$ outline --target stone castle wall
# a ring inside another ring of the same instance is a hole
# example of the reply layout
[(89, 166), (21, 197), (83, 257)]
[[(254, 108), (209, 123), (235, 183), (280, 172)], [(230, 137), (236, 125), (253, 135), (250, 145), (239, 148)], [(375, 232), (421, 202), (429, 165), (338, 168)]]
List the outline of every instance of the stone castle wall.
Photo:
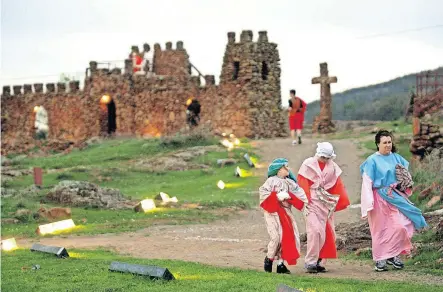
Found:
[[(279, 52), (278, 54), (277, 44), (268, 42), (267, 32), (260, 30), (257, 43), (253, 41), (253, 35), (252, 31), (242, 31), (239, 42), (236, 42), (235, 33), (228, 33), (228, 43), (226, 47), (220, 79), (220, 86), (224, 88), (227, 92), (236, 90), (234, 88), (242, 88), (241, 93), (236, 94), (247, 100), (241, 104), (237, 102), (236, 106), (242, 113), (237, 115), (237, 123), (244, 122), (250, 130), (247, 136), (252, 137), (263, 137), (267, 138), (283, 136), (287, 136), (287, 119), (282, 110), (280, 76), (281, 74)], [(246, 120), (240, 121), (246, 117)]]
[(205, 75), (203, 87), (199, 76), (191, 76), (189, 57), (181, 42), (177, 42), (176, 49), (172, 49), (172, 43), (168, 42), (164, 51), (159, 44), (154, 44), (154, 57), (153, 68), (156, 76), (133, 75), (128, 59), (124, 69), (97, 69), (97, 62), (91, 62), (84, 90), (78, 90), (78, 82), (71, 82), (67, 89), (64, 84), (46, 84), (47, 91), (43, 93), (43, 84), (26, 85), (23, 93), (20, 86), (15, 86), (12, 95), (9, 87), (4, 87), (2, 95), (2, 154), (7, 153), (9, 149), (17, 149), (17, 143), (33, 141), (35, 115), (32, 109), (36, 106), (42, 106), (48, 111), (49, 132), (48, 139), (57, 139), (77, 142), (106, 133), (108, 120), (107, 106), (100, 103), (101, 96), (108, 95), (116, 105), (116, 135), (129, 135), (143, 137), (156, 137), (174, 134), (186, 127), (186, 101), (191, 97), (197, 99), (201, 104), (201, 124), (207, 123), (220, 132), (233, 133), (239, 137), (249, 137), (253, 138), (287, 136), (286, 118), (281, 106), (280, 75), (279, 55), (276, 44), (268, 42), (266, 32), (260, 32), (257, 43), (253, 41), (252, 31), (243, 31), (237, 43), (235, 39), (235, 33), (229, 33), (218, 86), (213, 75)]
[(89, 106), (84, 92), (78, 90), (78, 83), (72, 82), (71, 84), (73, 89), (67, 92), (65, 84), (46, 84), (46, 88), (47, 92), (43, 93), (43, 84), (25, 85), (24, 89), (20, 86), (14, 86), (14, 96), (4, 89), (1, 101), (2, 105), (2, 150), (11, 143), (18, 143), (22, 140), (28, 140), (33, 138), (35, 132), (34, 127), (35, 118), (34, 109), (35, 106), (42, 106), (48, 111), (49, 135), (52, 139), (71, 140), (80, 140), (95, 135), (92, 130), (95, 119), (91, 119), (89, 115), (87, 115)]
[(443, 116), (443, 89), (439, 89), (432, 93), (427, 95), (422, 98), (416, 99), (414, 101), (413, 116), (413, 138), (410, 145), (410, 150), (413, 155), (419, 158), (423, 158), (426, 155), (434, 151), (443, 159), (443, 126), (432, 122), (432, 115), (436, 115)]
[(172, 42), (167, 42), (164, 51), (158, 43), (154, 45), (154, 49), (153, 70), (156, 75), (165, 76), (175, 76), (181, 79), (185, 80), (189, 78), (191, 74), (189, 60), (189, 56), (183, 46), (183, 42), (177, 41), (175, 50), (172, 47)]

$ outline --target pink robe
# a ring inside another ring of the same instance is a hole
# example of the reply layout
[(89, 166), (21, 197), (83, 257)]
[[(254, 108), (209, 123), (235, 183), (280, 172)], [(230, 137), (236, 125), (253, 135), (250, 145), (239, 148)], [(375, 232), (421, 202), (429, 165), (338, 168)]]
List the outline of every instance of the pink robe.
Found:
[(371, 231), (372, 243), (372, 253), (374, 261), (385, 260), (403, 254), (409, 254), (412, 248), (411, 240), (414, 230), (413, 223), (396, 208), (387, 202), (377, 194), (377, 190), (373, 189), (371, 178), (364, 172), (361, 193), (361, 203), (362, 219), (368, 218), (369, 226)]
[(329, 210), (320, 200), (317, 195), (316, 189), (321, 187), (333, 195), (339, 196), (335, 211), (339, 211), (345, 209), (350, 203), (349, 199), (343, 184), (340, 178), (342, 172), (338, 165), (333, 161), (326, 163), (320, 163), (316, 157), (311, 157), (304, 161), (299, 171), (297, 179), (300, 185), (304, 190), (309, 199), (309, 213), (306, 219), (306, 227), (308, 239), (305, 261), (305, 265), (315, 265), (318, 259), (337, 258), (337, 254), (335, 242), (335, 236), (334, 216), (328, 217)]

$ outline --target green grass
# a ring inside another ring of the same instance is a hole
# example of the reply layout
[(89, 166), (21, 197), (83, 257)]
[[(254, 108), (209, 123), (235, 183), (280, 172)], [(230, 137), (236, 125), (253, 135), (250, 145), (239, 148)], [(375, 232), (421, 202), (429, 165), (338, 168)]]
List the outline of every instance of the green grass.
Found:
[(170, 139), (120, 139), (106, 140), (100, 143), (93, 144), (82, 150), (76, 149), (65, 155), (61, 153), (45, 157), (27, 157), (17, 162), (18, 166), (23, 167), (40, 167), (44, 169), (56, 169), (72, 167), (99, 165), (103, 167), (117, 164), (120, 162), (139, 158), (152, 156), (159, 153), (166, 153), (177, 149), (195, 146), (211, 145), (216, 143), (216, 139), (206, 138), (198, 136), (185, 137), (177, 136)]
[(443, 200), (431, 207), (427, 207), (426, 205), (430, 198), (437, 195), (441, 195), (441, 188), (433, 188), (429, 194), (426, 199), (419, 199), (419, 193), (423, 190), (431, 186), (435, 183), (440, 186), (443, 186), (443, 159), (434, 158), (429, 156), (425, 157), (423, 163), (419, 164), (413, 166), (412, 171), (413, 175), (413, 179), (417, 188), (416, 192), (411, 196), (411, 200), (420, 208), (426, 212), (435, 210), (443, 208)]
[[(405, 265), (407, 270), (420, 274), (429, 274), (443, 277), (443, 263), (436, 262), (441, 258), (441, 252), (438, 252), (440, 246), (435, 244), (438, 240), (434, 230), (428, 230), (423, 232), (414, 234), (412, 241), (415, 243), (423, 244), (418, 253), (412, 258), (405, 260)], [(344, 254), (339, 258), (346, 260), (361, 260), (369, 263), (373, 263), (372, 254), (371, 249), (360, 253), (358, 256), (353, 253)]]
[(396, 121), (389, 121), (380, 123), (375, 126), (380, 129), (385, 129), (391, 131), (396, 135), (403, 134), (411, 134), (412, 136), (412, 125), (410, 122), (406, 122), (403, 120), (400, 120)]
[[(58, 259), (52, 255), (24, 250), (16, 250), (11, 252), (2, 252), (2, 291), (145, 291), (257, 291), (274, 291), (280, 283), (306, 291), (324, 292), (353, 291), (425, 291), (429, 292), (441, 291), (441, 287), (415, 283), (407, 283), (384, 281), (365, 281), (321, 278), (317, 276), (301, 275), (286, 275), (268, 274), (260, 271), (220, 268), (181, 261), (137, 259), (120, 256), (104, 250), (89, 251), (83, 250), (67, 250), (72, 257), (65, 259)], [(168, 281), (150, 280), (145, 277), (107, 271), (112, 260), (136, 264), (155, 265), (168, 268), (177, 279), (174, 281)], [(32, 266), (36, 264), (40, 265), (40, 269), (32, 271)]]
[[(107, 141), (98, 145), (93, 145), (82, 151), (75, 151), (64, 156), (54, 155), (43, 158), (26, 158), (19, 161), (16, 167), (26, 167), (30, 165), (38, 165), (46, 169), (64, 167), (55, 173), (45, 173), (43, 179), (44, 186), (42, 190), (31, 195), (20, 195), (10, 198), (3, 198), (1, 202), (1, 218), (10, 218), (17, 209), (25, 208), (35, 213), (43, 200), (45, 206), (56, 206), (45, 199), (46, 194), (62, 180), (88, 181), (100, 186), (119, 189), (127, 198), (137, 201), (148, 198), (153, 198), (160, 192), (168, 193), (171, 197), (176, 196), (180, 203), (196, 203), (206, 207), (202, 210), (191, 210), (167, 208), (160, 209), (153, 213), (140, 214), (130, 210), (118, 211), (87, 208), (71, 208), (74, 222), (81, 226), (69, 232), (80, 234), (88, 234), (131, 231), (149, 226), (155, 221), (161, 221), (167, 224), (201, 223), (225, 217), (221, 214), (215, 214), (210, 209), (225, 207), (249, 208), (258, 204), (258, 197), (254, 192), (259, 188), (260, 178), (253, 176), (238, 178), (233, 175), (237, 166), (249, 171), (249, 167), (242, 157), (245, 152), (253, 154), (251, 146), (244, 139), (240, 146), (232, 151), (232, 157), (237, 159), (239, 163), (221, 168), (216, 165), (216, 159), (229, 157), (227, 151), (217, 152), (210, 152), (206, 155), (194, 158), (195, 162), (207, 165), (209, 170), (165, 171), (154, 172), (139, 169), (134, 166), (133, 159), (146, 158), (197, 145), (211, 145), (218, 142), (213, 139), (188, 140), (180, 137), (167, 140), (137, 140), (127, 139)], [(35, 231), (39, 224), (32, 216), (24, 216), (19, 224), (2, 224), (2, 236), (35, 237)], [(6, 183), (7, 188), (21, 190), (33, 184), (33, 177), (29, 175), (19, 177)], [(221, 190), (216, 186), (219, 180), (226, 182), (226, 188)], [(112, 158), (113, 166), (104, 157)], [(102, 180), (109, 177), (111, 181)]]
[[(74, 180), (87, 181), (98, 184), (102, 187), (117, 188), (126, 196), (136, 199), (153, 198), (161, 191), (165, 192), (181, 200), (191, 202), (234, 201), (240, 200), (252, 203), (254, 198), (244, 194), (251, 191), (251, 185), (259, 184), (258, 178), (253, 176), (242, 178), (238, 178), (233, 175), (237, 165), (244, 169), (250, 168), (243, 161), (235, 166), (227, 166), (223, 168), (218, 168), (214, 166), (213, 170), (205, 171), (199, 170), (177, 171), (157, 172), (159, 173), (146, 172), (131, 168), (99, 171), (97, 176), (90, 175), (93, 171), (81, 173), (70, 171), (58, 173), (44, 174), (44, 180), (45, 190), (48, 190), (63, 180)], [(33, 180), (32, 176), (23, 176), (7, 184), (9, 188), (20, 189), (26, 187), (32, 184)], [(225, 190), (219, 190), (216, 184), (220, 179), (229, 184)], [(99, 176), (105, 177), (109, 177), (113, 180), (100, 182)], [(226, 156), (226, 153), (215, 153), (210, 156)]]
[[(72, 208), (72, 218), (77, 227), (66, 231), (38, 237), (50, 237), (60, 235), (76, 234), (79, 235), (126, 232), (139, 230), (156, 224), (175, 225), (179, 224), (206, 223), (218, 219), (225, 219), (233, 213), (217, 214), (209, 210), (187, 209), (177, 209), (157, 208), (156, 210), (145, 213), (138, 213), (131, 210), (121, 210), (117, 211), (107, 210), (96, 210), (77, 208)], [(39, 224), (46, 224), (42, 222), (31, 220), (18, 224), (2, 224), (2, 237), (29, 238), (38, 236), (35, 232)]]

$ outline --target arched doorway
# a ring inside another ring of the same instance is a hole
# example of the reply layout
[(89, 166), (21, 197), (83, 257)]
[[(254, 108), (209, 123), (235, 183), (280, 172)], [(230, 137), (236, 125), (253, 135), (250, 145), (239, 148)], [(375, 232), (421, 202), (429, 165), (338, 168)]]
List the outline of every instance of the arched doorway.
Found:
[(100, 131), (102, 135), (113, 135), (116, 131), (117, 127), (116, 120), (116, 105), (113, 99), (108, 95), (103, 95), (101, 99), (100, 100)]

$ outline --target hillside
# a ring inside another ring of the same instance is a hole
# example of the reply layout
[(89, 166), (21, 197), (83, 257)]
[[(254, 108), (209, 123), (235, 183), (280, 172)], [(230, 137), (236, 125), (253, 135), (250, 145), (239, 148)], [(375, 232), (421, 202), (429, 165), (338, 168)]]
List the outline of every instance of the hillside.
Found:
[[(383, 83), (352, 89), (339, 93), (333, 95), (333, 120), (395, 120), (403, 116), (410, 97), (411, 92), (416, 85), (416, 73), (412, 73)], [(311, 123), (314, 117), (319, 113), (321, 103), (317, 100), (308, 104), (308, 111), (306, 115), (306, 122)], [(443, 66), (433, 70), (443, 74)]]

